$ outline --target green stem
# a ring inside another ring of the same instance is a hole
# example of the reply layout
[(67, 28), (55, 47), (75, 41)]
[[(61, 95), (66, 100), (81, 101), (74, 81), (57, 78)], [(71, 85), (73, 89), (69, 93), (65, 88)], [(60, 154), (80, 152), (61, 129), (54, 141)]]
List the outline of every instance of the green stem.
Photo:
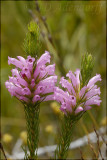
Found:
[(65, 114), (62, 122), (61, 131), (61, 133), (59, 138), (59, 142), (55, 152), (55, 158), (58, 159), (66, 159), (67, 157), (68, 150), (70, 145), (71, 139), (72, 134), (73, 130), (74, 127), (76, 122), (81, 118), (84, 113), (81, 113), (76, 116), (73, 116), (69, 114), (67, 114), (67, 117)]
[(67, 154), (69, 147), (71, 141), (70, 141), (72, 133), (73, 125), (73, 123), (69, 116), (64, 116), (64, 120), (62, 124), (61, 133), (59, 140), (59, 143), (57, 147), (56, 152), (55, 150), (58, 159), (65, 159), (67, 156)]
[[(27, 143), (29, 151), (30, 152), (29, 159), (37, 159), (37, 150), (38, 146), (39, 134), (39, 113), (40, 109), (39, 106), (35, 105), (36, 106), (32, 105), (28, 105), (24, 107), (25, 111), (26, 122), (27, 128)], [(36, 150), (36, 154), (35, 156), (35, 152)]]

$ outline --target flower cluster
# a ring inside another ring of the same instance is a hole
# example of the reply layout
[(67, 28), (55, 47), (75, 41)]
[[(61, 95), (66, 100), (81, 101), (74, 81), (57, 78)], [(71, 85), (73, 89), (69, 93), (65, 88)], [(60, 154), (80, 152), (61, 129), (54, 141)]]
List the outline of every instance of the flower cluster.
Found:
[(34, 104), (39, 101), (39, 102), (44, 101), (55, 100), (61, 104), (60, 110), (67, 114), (67, 112), (76, 114), (82, 111), (85, 111), (91, 109), (92, 105), (97, 105), (99, 106), (101, 102), (100, 97), (100, 88), (98, 88), (95, 84), (97, 81), (101, 81), (101, 76), (98, 74), (89, 80), (88, 84), (82, 88), (80, 88), (80, 79), (81, 77), (79, 68), (75, 71), (77, 72), (72, 73), (72, 71), (68, 71), (70, 72), (65, 76), (69, 78), (69, 80), (67, 80), (63, 77), (61, 78), (60, 83), (64, 90), (60, 89), (61, 88), (54, 86), (57, 81), (57, 77), (55, 74), (55, 64), (51, 65), (47, 65), (47, 63), (50, 63), (50, 57), (51, 59), (49, 52), (46, 51), (38, 60), (36, 60), (30, 56), (28, 56), (26, 60), (22, 56), (17, 56), (18, 59), (8, 57), (8, 65), (12, 64), (16, 66), (16, 68), (12, 70), (12, 77), (9, 76), (9, 80), (5, 82), (6, 87), (11, 94), (11, 95), (16, 97), (23, 102), (28, 103), (32, 103)]
[(101, 76), (98, 74), (89, 80), (88, 84), (82, 88), (80, 90), (80, 71), (78, 68), (74, 74), (73, 75), (72, 71), (68, 71), (70, 72), (65, 76), (69, 78), (70, 82), (63, 77), (61, 78), (60, 83), (63, 88), (65, 88), (66, 91), (63, 90), (58, 87), (55, 87), (54, 93), (54, 97), (53, 99), (57, 101), (61, 104), (61, 111), (63, 111), (66, 115), (67, 113), (67, 112), (76, 114), (82, 111), (85, 111), (91, 109), (92, 105), (100, 105), (101, 101), (99, 96), (101, 92), (100, 93), (100, 88), (99, 88), (94, 84), (98, 81), (101, 81)]
[(57, 81), (57, 77), (55, 74), (55, 64), (49, 65), (46, 64), (49, 63), (50, 63), (50, 59), (51, 57), (49, 53), (49, 52), (46, 51), (38, 60), (36, 60), (30, 56), (26, 57), (28, 58), (26, 59), (20, 56), (17, 56), (18, 59), (8, 57), (8, 63), (9, 65), (12, 64), (16, 66), (16, 68), (11, 70), (12, 72), (12, 77), (9, 76), (9, 80), (5, 82), (6, 87), (12, 96), (14, 96), (20, 100), (25, 103), (30, 103), (34, 104), (38, 101), (46, 101), (50, 95), (51, 93), (51, 97), (54, 91), (55, 85), (55, 84)]

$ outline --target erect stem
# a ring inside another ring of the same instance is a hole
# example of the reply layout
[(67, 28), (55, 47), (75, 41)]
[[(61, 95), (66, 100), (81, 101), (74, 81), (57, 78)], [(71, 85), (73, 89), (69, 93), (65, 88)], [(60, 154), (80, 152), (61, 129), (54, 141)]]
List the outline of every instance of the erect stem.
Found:
[(76, 116), (73, 116), (69, 114), (68, 115), (64, 115), (63, 122), (62, 120), (61, 133), (59, 138), (59, 142), (57, 147), (55, 151), (55, 159), (66, 159), (69, 147), (71, 140), (72, 132), (76, 122), (81, 118), (84, 113), (81, 113)]
[(64, 116), (64, 119), (62, 124), (61, 133), (59, 140), (59, 143), (55, 152), (56, 152), (57, 157), (55, 158), (61, 159), (65, 159), (67, 157), (67, 153), (69, 148), (71, 136), (72, 135), (73, 123), (69, 116)]
[(35, 151), (37, 152), (39, 136), (39, 113), (40, 109), (39, 106), (35, 105), (28, 105), (24, 107), (25, 111), (26, 122), (27, 126), (27, 143), (30, 154), (28, 158), (31, 159), (36, 159), (37, 157), (37, 153), (36, 154), (35, 156)]

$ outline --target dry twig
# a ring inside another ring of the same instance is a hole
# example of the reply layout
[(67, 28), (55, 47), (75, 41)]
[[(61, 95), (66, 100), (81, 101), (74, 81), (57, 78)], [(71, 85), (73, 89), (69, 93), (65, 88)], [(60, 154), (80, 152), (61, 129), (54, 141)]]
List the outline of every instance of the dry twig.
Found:
[(5, 158), (5, 160), (7, 160), (7, 159), (3, 146), (1, 142), (0, 143), (0, 149), (2, 152)]
[(100, 148), (99, 135), (96, 130), (94, 125), (93, 127), (97, 137), (97, 141), (98, 149), (100, 155), (102, 159), (103, 160), (104, 160), (104, 159), (101, 152)]

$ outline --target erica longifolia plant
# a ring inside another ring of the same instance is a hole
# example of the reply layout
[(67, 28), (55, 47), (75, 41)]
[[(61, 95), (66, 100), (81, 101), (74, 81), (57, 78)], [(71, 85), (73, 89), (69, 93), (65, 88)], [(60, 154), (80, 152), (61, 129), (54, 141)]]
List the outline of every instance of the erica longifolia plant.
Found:
[(100, 88), (95, 84), (97, 81), (101, 81), (101, 77), (100, 74), (98, 74), (90, 79), (93, 68), (93, 60), (91, 55), (85, 54), (82, 59), (81, 66), (81, 72), (78, 68), (74, 73), (71, 71), (69, 71), (66, 75), (67, 78), (69, 78), (69, 81), (67, 80), (63, 77), (61, 78), (60, 83), (61, 85), (65, 90), (60, 89), (59, 87), (55, 87), (54, 96), (54, 100), (58, 101), (61, 105), (60, 109), (63, 113), (62, 125), (61, 132), (59, 139), (59, 142), (56, 149), (55, 154), (55, 158), (61, 159), (65, 159), (67, 156), (67, 154), (69, 147), (72, 134), (73, 127), (74, 127), (76, 122), (81, 118), (86, 111), (91, 109), (94, 106), (92, 105), (97, 105), (99, 106), (101, 102), (100, 97)]
[[(43, 101), (51, 100), (51, 98), (53, 95), (55, 84), (57, 81), (57, 77), (55, 74), (55, 64), (49, 65), (51, 56), (49, 52), (45, 51), (45, 53), (39, 58), (36, 57), (39, 46), (37, 48), (38, 42), (37, 34), (35, 33), (36, 29), (34, 22), (32, 22), (29, 27), (29, 31), (27, 35), (24, 43), (25, 49), (29, 55), (26, 59), (21, 56), (17, 56), (17, 59), (8, 57), (8, 65), (12, 64), (16, 67), (15, 68), (11, 70), (12, 74), (11, 78), (9, 75), (9, 80), (5, 82), (6, 87), (12, 96), (16, 97), (17, 99), (23, 103), (24, 107), (27, 129), (27, 144), (29, 152), (29, 155), (25, 150), (26, 156), (25, 154), (25, 159), (37, 159), (37, 152), (39, 136), (39, 121), (40, 103)], [(35, 57), (31, 57), (32, 54)], [(36, 53), (35, 50), (35, 48), (36, 49)], [(36, 48), (35, 47), (36, 44)]]

